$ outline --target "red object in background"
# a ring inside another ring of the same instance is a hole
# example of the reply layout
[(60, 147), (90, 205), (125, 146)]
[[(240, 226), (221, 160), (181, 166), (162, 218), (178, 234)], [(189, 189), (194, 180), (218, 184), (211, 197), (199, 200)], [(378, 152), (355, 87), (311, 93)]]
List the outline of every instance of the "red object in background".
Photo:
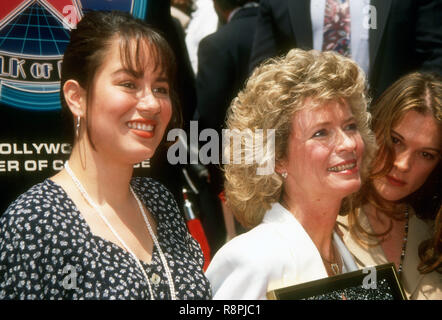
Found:
[(210, 262), (210, 249), (201, 223), (199, 219), (193, 219), (187, 221), (187, 224), (189, 231), (193, 237), (197, 240), (201, 247), (204, 256), (204, 260), (203, 271), (207, 271), (206, 270)]
[[(78, 0), (76, 4), (73, 0), (49, 0), (39, 4), (48, 8), (57, 15), (62, 18), (68, 13), (67, 11), (72, 14), (71, 12), (76, 6), (78, 9)], [(8, 0), (6, 1), (2, 1), (0, 8), (0, 21), (6, 18), (9, 20), (13, 16), (19, 11), (28, 6), (29, 1), (17, 0)]]
[(226, 201), (225, 194), (224, 190), (222, 191), (218, 194), (218, 197), (222, 203), (225, 203)]
[(185, 216), (188, 229), (190, 233), (198, 243), (199, 243), (203, 253), (204, 259), (203, 271), (206, 271), (211, 259), (210, 251), (210, 247), (207, 240), (205, 233), (200, 220), (197, 217), (192, 208), (192, 204), (188, 198), (186, 189), (183, 189), (184, 207)]

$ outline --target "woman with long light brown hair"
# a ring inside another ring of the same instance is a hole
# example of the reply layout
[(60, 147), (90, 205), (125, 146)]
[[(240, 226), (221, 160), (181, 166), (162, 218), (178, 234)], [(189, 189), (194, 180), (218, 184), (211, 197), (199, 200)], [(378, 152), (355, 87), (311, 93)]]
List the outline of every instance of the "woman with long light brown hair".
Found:
[(433, 222), (441, 205), (442, 177), (441, 147), (442, 141), (442, 85), (439, 76), (423, 73), (413, 73), (403, 77), (393, 84), (374, 104), (371, 111), (373, 116), (372, 126), (379, 148), (369, 178), (363, 185), (358, 195), (358, 204), (348, 215), (339, 219), (342, 224), (344, 234), (344, 242), (355, 257), (359, 266), (363, 267), (391, 262), (395, 263), (405, 290), (410, 299), (442, 299), (441, 262), (440, 213), (435, 227)]

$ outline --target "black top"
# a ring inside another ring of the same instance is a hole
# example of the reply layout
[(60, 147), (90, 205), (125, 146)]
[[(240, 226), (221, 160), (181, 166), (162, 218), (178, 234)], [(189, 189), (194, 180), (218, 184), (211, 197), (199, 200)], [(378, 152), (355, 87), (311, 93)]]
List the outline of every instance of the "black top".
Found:
[[(47, 180), (31, 188), (10, 205), (6, 212), (0, 218), (0, 299), (150, 299), (149, 289), (143, 274), (130, 254), (119, 246), (92, 233), (89, 226), (75, 205), (62, 188), (51, 180)], [(159, 183), (149, 178), (134, 178), (131, 183), (135, 192), (156, 219), (158, 240), (166, 258), (174, 283), (177, 299), (211, 299), (210, 285), (202, 270), (204, 260), (199, 245), (188, 232), (184, 221), (170, 192)], [(154, 245), (151, 264), (141, 262), (149, 278), (155, 299), (171, 299), (165, 271), (158, 252)]]

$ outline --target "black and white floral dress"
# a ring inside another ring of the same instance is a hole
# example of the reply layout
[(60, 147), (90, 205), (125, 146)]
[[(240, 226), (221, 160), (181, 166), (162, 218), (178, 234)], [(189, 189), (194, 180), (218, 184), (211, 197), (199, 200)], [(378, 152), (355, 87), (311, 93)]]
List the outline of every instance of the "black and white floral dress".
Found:
[[(91, 233), (90, 228), (72, 201), (61, 187), (51, 180), (47, 180), (34, 186), (12, 203), (5, 213), (0, 217), (0, 299), (151, 299), (147, 283), (137, 264), (130, 254), (115, 244)], [(210, 285), (202, 270), (204, 260), (199, 245), (190, 235), (171, 193), (159, 183), (149, 178), (133, 178), (132, 183), (133, 189), (156, 219), (158, 240), (167, 260), (174, 282), (177, 299), (211, 299)], [(171, 299), (166, 274), (157, 250), (154, 245), (151, 264), (141, 262), (150, 280), (155, 299)]]

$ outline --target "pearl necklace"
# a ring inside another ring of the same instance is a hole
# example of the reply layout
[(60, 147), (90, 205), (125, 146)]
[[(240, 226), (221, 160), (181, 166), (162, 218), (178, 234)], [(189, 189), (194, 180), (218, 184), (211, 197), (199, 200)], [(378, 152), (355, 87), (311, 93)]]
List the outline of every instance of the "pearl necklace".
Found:
[[(123, 240), (118, 234), (112, 226), (107, 219), (102, 213), (97, 204), (93, 201), (71, 169), (67, 160), (64, 167), (68, 173), (74, 182), (74, 183), (82, 195), (86, 200), (95, 210), (111, 231), (123, 246), (127, 252), (129, 252), (141, 270), (147, 282), (151, 299), (152, 301), (154, 297), (150, 281), (140, 261), (130, 249)], [(177, 300), (174, 285), (171, 274), (170, 270), (163, 252), (155, 235), (148, 220), (141, 202), (130, 185), (130, 190), (137, 202), (138, 206), (146, 224), (147, 228), (152, 239), (159, 252), (161, 260), (165, 270), (167, 277), (170, 290), (171, 298), (173, 300)]]

